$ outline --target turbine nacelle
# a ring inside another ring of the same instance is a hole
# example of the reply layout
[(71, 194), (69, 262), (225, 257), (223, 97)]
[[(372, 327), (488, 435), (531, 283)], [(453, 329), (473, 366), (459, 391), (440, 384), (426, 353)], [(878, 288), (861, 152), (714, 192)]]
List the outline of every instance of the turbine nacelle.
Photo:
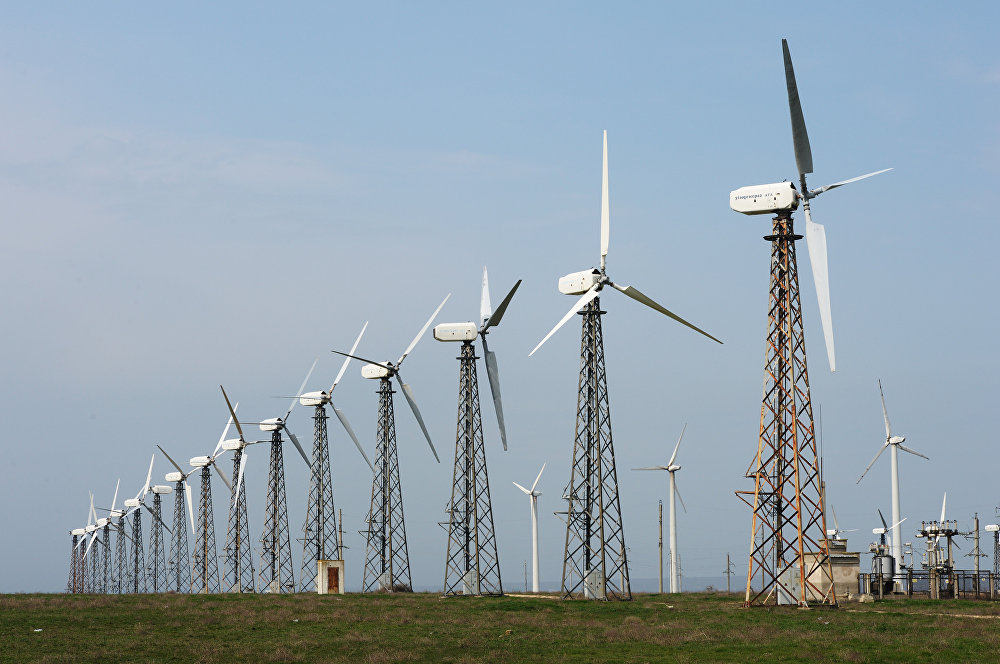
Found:
[(86, 530), (85, 528), (78, 528), (72, 530), (71, 533), (73, 536), (77, 536), (77, 537), (85, 535), (87, 531)]
[(875, 535), (884, 535), (886, 534), (888, 529), (884, 527), (882, 528), (876, 528), (871, 531)]
[(903, 436), (893, 436), (888, 439), (889, 444), (899, 444), (905, 442), (905, 437)]
[(284, 423), (283, 418), (277, 417), (279, 418), (270, 418), (263, 420), (259, 424), (260, 430), (266, 432), (273, 432), (281, 429)]
[(173, 488), (171, 486), (157, 485), (151, 489), (154, 494), (162, 495), (169, 494), (173, 492)]
[(445, 323), (437, 325), (433, 329), (433, 336), (436, 340), (444, 342), (470, 342), (476, 339), (478, 335), (478, 327), (475, 323), (469, 322), (461, 323)]
[(364, 379), (381, 379), (389, 377), (394, 373), (390, 365), (392, 364), (388, 362), (385, 364), (379, 364), (371, 363), (364, 365), (361, 369), (361, 374)]
[(311, 392), (305, 393), (299, 397), (299, 403), (304, 406), (324, 406), (325, 404), (330, 403), (330, 395), (325, 391), (315, 391)]
[(230, 439), (224, 440), (221, 444), (221, 449), (228, 451), (234, 451), (242, 449), (243, 443), (240, 439), (236, 438), (237, 439)]
[(170, 472), (165, 475), (165, 481), (172, 482), (180, 482), (184, 480), (184, 475), (180, 472)]
[(732, 210), (749, 215), (769, 214), (781, 211), (792, 211), (797, 209), (801, 197), (792, 182), (786, 182), (742, 187), (730, 192), (730, 205)]
[(93, 533), (96, 529), (97, 531), (97, 526), (93, 525), (89, 525), (84, 529), (86, 533)]
[(125, 499), (124, 503), (125, 507), (130, 508), (138, 508), (141, 503), (139, 499), (133, 498)]
[(109, 516), (113, 518), (119, 518), (124, 516), (124, 511), (122, 510), (114, 509), (109, 511)]
[(97, 520), (96, 525), (97, 528), (102, 528), (109, 524), (109, 519), (107, 518), (102, 518)]
[(559, 279), (558, 288), (560, 293), (570, 295), (581, 295), (588, 292), (593, 286), (601, 282), (604, 277), (600, 270), (592, 267), (591, 269), (569, 274)]
[(190, 465), (195, 468), (200, 468), (207, 467), (211, 462), (210, 457), (206, 456), (197, 456), (190, 459), (189, 462)]
[(985, 531), (988, 532), (1000, 532), (1000, 525), (994, 524), (989, 525), (985, 526)]
[(674, 472), (679, 470), (683, 467), (681, 466), (676, 464), (672, 464), (665, 469), (669, 471), (670, 472)]

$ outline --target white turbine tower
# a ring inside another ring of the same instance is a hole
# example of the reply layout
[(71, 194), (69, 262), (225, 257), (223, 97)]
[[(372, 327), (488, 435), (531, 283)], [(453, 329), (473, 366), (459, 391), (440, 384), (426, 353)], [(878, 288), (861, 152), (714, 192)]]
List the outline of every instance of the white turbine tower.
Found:
[(679, 565), (676, 523), (677, 523), (675, 497), (680, 501), (686, 513), (686, 507), (677, 488), (675, 474), (682, 467), (674, 463), (686, 428), (686, 422), (666, 466), (660, 466), (636, 468), (632, 470), (666, 470), (669, 474), (669, 536), (670, 556), (669, 567), (670, 593), (676, 593), (681, 592), (681, 578)]
[(544, 462), (530, 490), (515, 482), (512, 483), (516, 486), (529, 497), (531, 514), (532, 530), (532, 592), (539, 592), (539, 558), (538, 535), (537, 503), (537, 499), (543, 493), (535, 490), (546, 465)]
[(891, 500), (892, 512), (891, 519), (893, 523), (891, 540), (892, 554), (896, 568), (896, 580), (900, 581), (903, 562), (902, 540), (900, 525), (902, 521), (900, 517), (900, 500), (898, 462), (898, 449), (929, 460), (927, 456), (907, 447), (902, 444), (905, 440), (905, 436), (893, 436), (880, 381), (879, 385), (885, 428), (885, 441), (876, 455), (863, 472), (857, 483), (862, 479), (886, 448), (890, 448), (891, 472)]

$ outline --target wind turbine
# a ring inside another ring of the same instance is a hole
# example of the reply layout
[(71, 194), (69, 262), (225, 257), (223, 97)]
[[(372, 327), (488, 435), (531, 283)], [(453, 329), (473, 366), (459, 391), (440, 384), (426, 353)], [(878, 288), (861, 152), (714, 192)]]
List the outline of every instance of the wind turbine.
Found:
[(187, 478), (199, 469), (195, 468), (185, 471), (170, 456), (163, 448), (157, 445), (161, 452), (177, 470), (166, 474), (165, 481), (174, 483), (174, 492), (175, 498), (173, 518), (173, 534), (168, 562), (168, 569), (172, 574), (174, 593), (191, 592), (191, 575), (190, 552), (186, 524), (189, 519), (192, 536), (196, 534), (194, 521), (195, 515), (192, 502), (192, 492)]
[(537, 502), (537, 498), (542, 495), (542, 491), (537, 491), (536, 488), (546, 464), (544, 463), (530, 489), (528, 489), (515, 482), (512, 483), (529, 497), (531, 515), (532, 531), (532, 592), (539, 593), (539, 558), (538, 535)]
[(885, 426), (885, 441), (873, 459), (868, 465), (857, 481), (858, 485), (868, 471), (886, 449), (890, 448), (891, 474), (891, 494), (892, 520), (895, 524), (892, 528), (892, 556), (895, 562), (897, 584), (902, 581), (902, 569), (904, 565), (901, 532), (899, 526), (901, 522), (900, 497), (898, 463), (898, 449), (929, 460), (927, 456), (907, 447), (902, 444), (905, 440), (905, 436), (893, 436), (886, 408), (883, 390), (879, 379), (879, 387)]
[(631, 600), (625, 542), (620, 509), (606, 378), (599, 294), (608, 286), (721, 344), (716, 338), (665, 308), (632, 286), (622, 286), (609, 279), (606, 267), (609, 243), (610, 213), (608, 183), (607, 131), (604, 131), (603, 150), (600, 267), (570, 274), (560, 278), (558, 286), (562, 294), (581, 296), (569, 311), (529, 354), (533, 354), (574, 315), (582, 311), (583, 316), (577, 416), (571, 479), (565, 497), (568, 501), (566, 542), (564, 552), (562, 591), (564, 598), (582, 593), (587, 598)]
[(401, 365), (420, 340), (450, 296), (449, 293), (410, 343), (397, 362), (377, 362), (352, 354), (335, 351), (335, 353), (367, 363), (361, 370), (362, 378), (379, 381), (379, 403), (376, 457), (368, 522), (365, 569), (363, 579), (363, 592), (383, 591), (392, 592), (412, 590), (398, 461), (393, 404), (392, 377), (396, 378), (429, 446), (436, 460), (440, 462), (409, 385), (403, 382), (399, 372)]
[[(150, 543), (149, 547), (151, 561), (147, 574), (147, 588), (150, 592), (157, 593), (168, 588), (167, 580), (166, 559), (164, 548), (163, 528), (172, 533), (170, 528), (166, 526), (161, 517), (161, 496), (172, 492), (171, 486), (151, 485), (152, 466), (151, 462), (150, 472), (145, 486), (139, 499), (141, 505), (149, 510), (151, 515), (150, 528)], [(154, 501), (151, 509), (144, 503), (147, 493), (152, 493)]]
[(217, 463), (218, 457), (226, 451), (222, 449), (222, 443), (228, 430), (229, 423), (211, 455), (190, 458), (189, 465), (196, 470), (200, 470), (200, 492), (194, 550), (192, 561), (192, 593), (218, 593), (220, 589), (211, 483), (211, 469), (213, 468), (229, 489), (232, 490), (232, 484)]
[[(265, 419), (258, 424), (262, 431), (271, 433), (270, 461), (265, 509), (265, 524), (261, 538), (262, 546), (260, 574), (262, 590), (273, 593), (295, 591), (294, 575), (288, 523), (281, 431), (285, 431), (306, 464), (311, 464), (297, 438), (287, 427), (287, 421), (298, 399), (293, 397), (284, 417)], [(301, 394), (316, 365), (315, 360), (295, 395)]]
[(682, 468), (675, 463), (680, 444), (686, 429), (685, 423), (669, 461), (666, 466), (659, 466), (635, 468), (632, 470), (663, 470), (669, 472), (669, 535), (670, 557), (669, 569), (670, 579), (670, 593), (681, 593), (681, 579), (680, 568), (678, 564), (679, 555), (676, 526), (677, 520), (676, 513), (675, 496), (680, 502), (686, 513), (686, 508), (676, 485), (675, 473)]
[[(822, 550), (821, 542), (826, 536), (826, 521), (812, 410), (795, 243), (802, 236), (795, 233), (791, 214), (802, 204), (806, 219), (806, 235), (831, 372), (836, 369), (824, 227), (812, 221), (810, 200), (824, 192), (889, 170), (872, 173), (813, 189), (807, 187), (806, 174), (813, 172), (812, 155), (787, 42), (782, 40), (785, 81), (800, 189), (791, 181), (745, 187), (730, 192), (730, 208), (746, 215), (772, 214), (772, 232), (764, 238), (771, 246), (767, 336), (758, 447), (747, 476), (754, 481), (754, 490), (736, 492), (753, 511), (750, 554), (745, 599), (746, 606), (775, 602), (808, 606), (810, 599), (836, 605), (832, 565), (829, 557), (805, 558), (805, 552)], [(752, 586), (754, 578), (766, 579), (762, 585)]]
[(131, 538), (133, 542), (130, 574), (131, 586), (130, 593), (148, 593), (148, 581), (145, 567), (144, 544), (141, 522), (141, 507), (146, 493), (149, 489), (153, 465), (155, 461), (155, 454), (152, 455), (146, 480), (134, 498), (125, 500), (126, 516), (129, 512), (133, 513), (132, 528), (132, 534)]
[[(326, 405), (329, 404), (374, 475), (374, 467), (369, 460), (342, 410), (336, 407), (332, 400), (332, 395), (349, 365), (351, 358), (346, 356), (337, 375), (328, 391), (316, 391), (298, 395), (301, 406), (314, 406), (314, 435), (306, 516), (303, 528), (303, 552), (300, 591), (312, 592), (317, 588), (318, 560), (328, 560), (341, 550), (337, 526), (329, 448)], [(369, 323), (365, 322), (349, 353), (354, 354)]]
[[(882, 523), (882, 528), (873, 528), (872, 533), (880, 536), (880, 541), (875, 550), (876, 554), (873, 560), (872, 573), (880, 576), (888, 589), (895, 584), (900, 572), (898, 564), (890, 553), (898, 541), (897, 534), (889, 536), (889, 532), (898, 533), (900, 524), (907, 518), (895, 522), (890, 527), (886, 522), (880, 510), (878, 510), (879, 516)], [(891, 570), (886, 570), (883, 561), (887, 556), (890, 561)], [(887, 544), (887, 535), (889, 540)]]
[(852, 532), (856, 532), (858, 529), (840, 529), (835, 510), (831, 504), (831, 510), (833, 517), (835, 528), (826, 530), (828, 539), (840, 539), (840, 535), (843, 533)]
[(487, 371), (504, 448), (507, 448), (497, 365), (494, 353), (488, 349), (486, 337), (490, 329), (498, 325), (521, 281), (517, 281), (494, 313), (490, 299), (487, 271), (484, 266), (480, 306), (480, 322), (445, 323), (434, 326), (433, 335), (436, 340), (444, 342), (461, 342), (457, 433), (451, 498), (446, 511), (449, 515), (444, 590), (444, 595), (502, 595), (503, 591), (493, 519), (481, 415), (474, 340), (478, 337), (482, 340)]
[(233, 477), (237, 479), (230, 496), (223, 577), (223, 589), (228, 592), (255, 592), (256, 584), (253, 562), (246, 501), (246, 489), (243, 480), (247, 458), (246, 447), (254, 442), (246, 441), (241, 425), (236, 415), (237, 403), (234, 407), (230, 402), (224, 388), (220, 385), (230, 415), (223, 438), (227, 435), (229, 426), (235, 424), (239, 438), (223, 440), (221, 444), (222, 449), (233, 452)]

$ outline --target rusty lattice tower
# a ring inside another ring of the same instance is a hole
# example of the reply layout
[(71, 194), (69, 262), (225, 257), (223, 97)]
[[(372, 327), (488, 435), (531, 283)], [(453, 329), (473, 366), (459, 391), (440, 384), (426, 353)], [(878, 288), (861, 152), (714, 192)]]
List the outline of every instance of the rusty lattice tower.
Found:
[(240, 446), (233, 450), (233, 477), (238, 481), (230, 497), (230, 501), (226, 544), (225, 548), (224, 585), (226, 592), (249, 593), (255, 592), (255, 575), (252, 556), (252, 547), (249, 530), (246, 500), (246, 488), (243, 482), (243, 474), (245, 470), (245, 445), (241, 439)]
[(806, 606), (810, 603), (836, 603), (832, 577), (832, 569), (825, 542), (826, 527), (809, 384), (795, 248), (795, 242), (803, 236), (795, 235), (790, 213), (779, 213), (773, 220), (772, 234), (764, 238), (771, 242), (771, 267), (767, 339), (758, 449), (746, 475), (754, 481), (754, 490), (736, 492), (752, 509), (751, 542), (745, 600), (747, 606), (773, 603)]

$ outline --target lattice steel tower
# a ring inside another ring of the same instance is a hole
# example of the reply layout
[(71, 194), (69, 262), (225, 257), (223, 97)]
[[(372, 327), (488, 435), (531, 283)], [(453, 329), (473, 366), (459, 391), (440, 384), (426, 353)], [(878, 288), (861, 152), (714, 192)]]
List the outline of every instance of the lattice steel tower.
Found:
[(83, 566), (83, 552), (80, 547), (81, 538), (85, 538), (86, 532), (84, 528), (79, 528), (71, 531), (72, 539), (72, 544), (69, 574), (67, 588), (67, 592), (76, 594), (84, 592), (84, 578), (85, 574)]
[(455, 456), (451, 497), (446, 510), (449, 515), (444, 587), (444, 595), (499, 595), (503, 593), (492, 512), (479, 394), (474, 340), (479, 337), (482, 342), (486, 366), (504, 450), (507, 446), (500, 391), (498, 368), (495, 353), (489, 350), (486, 339), (490, 328), (499, 324), (521, 281), (516, 282), (494, 314), (490, 300), (487, 271), (484, 266), (483, 274), (479, 325), (473, 322), (440, 324), (434, 328), (434, 338), (443, 342), (461, 342), (458, 409)]
[(128, 563), (129, 567), (130, 585), (125, 592), (131, 593), (144, 593), (148, 592), (147, 579), (147, 572), (145, 567), (144, 544), (141, 523), (141, 508), (138, 499), (130, 499), (125, 502), (126, 507), (133, 508), (132, 533), (131, 537), (132, 543), (132, 556)]
[(168, 561), (168, 587), (177, 593), (187, 593), (191, 591), (191, 564), (189, 544), (187, 531), (189, 517), (191, 530), (195, 532), (193, 511), (190, 517), (186, 514), (185, 499), (190, 503), (190, 489), (186, 482), (187, 474), (179, 472), (167, 474), (166, 481), (174, 481), (174, 507), (172, 523), (173, 530)]
[(252, 547), (249, 530), (246, 500), (246, 488), (242, 481), (246, 458), (242, 441), (236, 441), (241, 444), (234, 449), (233, 470), (233, 477), (238, 479), (235, 490), (231, 493), (227, 534), (224, 579), (224, 585), (227, 592), (250, 593), (255, 592), (255, 574), (252, 556)]
[(261, 539), (262, 545), (260, 575), (260, 586), (262, 591), (274, 593), (285, 592), (294, 592), (295, 588), (288, 521), (283, 461), (283, 445), (280, 427), (272, 431), (268, 484), (265, 508), (265, 523)]
[(632, 286), (622, 286), (611, 281), (606, 270), (610, 231), (607, 135), (604, 131), (603, 149), (600, 269), (593, 268), (564, 276), (559, 281), (559, 292), (580, 297), (570, 310), (528, 355), (533, 354), (576, 313), (582, 313), (581, 360), (578, 381), (578, 401), (571, 476), (563, 497), (567, 500), (567, 521), (561, 591), (565, 598), (578, 596), (604, 600), (631, 600), (626, 547), (618, 491), (606, 375), (600, 304), (599, 295), (608, 286), (645, 305), (718, 342), (715, 338), (665, 308)]
[(159, 485), (152, 487), (153, 496), (150, 542), (150, 563), (148, 583), (149, 591), (155, 593), (168, 590), (169, 586), (167, 571), (167, 563), (163, 533), (164, 527), (161, 515), (162, 511), (161, 496), (172, 492), (172, 487)]
[(116, 594), (128, 593), (131, 582), (128, 548), (128, 537), (126, 533), (126, 525), (123, 511), (118, 510), (111, 513), (111, 518), (117, 520), (114, 524), (116, 531), (114, 562), (112, 568), (111, 593)]
[(219, 593), (220, 587), (211, 486), (211, 470), (207, 463), (201, 466), (201, 482), (199, 504), (195, 533), (195, 543), (192, 558), (193, 565), (192, 584), (192, 593)]
[[(365, 454), (344, 413), (333, 404), (332, 395), (350, 363), (350, 357), (346, 357), (331, 387), (326, 391), (309, 392), (301, 395), (299, 401), (304, 406), (314, 406), (314, 437), (310, 467), (310, 477), (306, 516), (303, 527), (303, 552), (300, 579), (300, 590), (304, 592), (316, 591), (318, 560), (327, 560), (340, 555), (341, 545), (336, 515), (329, 448), (326, 403), (330, 405), (357, 448), (374, 474), (374, 468)], [(366, 321), (351, 349), (350, 354), (355, 352), (367, 326)]]
[(444, 588), (444, 595), (502, 595), (503, 593), (493, 520), (479, 398), (475, 349), (471, 342), (465, 341), (461, 347), (460, 364), (458, 417), (452, 491), (448, 512), (449, 519)]

